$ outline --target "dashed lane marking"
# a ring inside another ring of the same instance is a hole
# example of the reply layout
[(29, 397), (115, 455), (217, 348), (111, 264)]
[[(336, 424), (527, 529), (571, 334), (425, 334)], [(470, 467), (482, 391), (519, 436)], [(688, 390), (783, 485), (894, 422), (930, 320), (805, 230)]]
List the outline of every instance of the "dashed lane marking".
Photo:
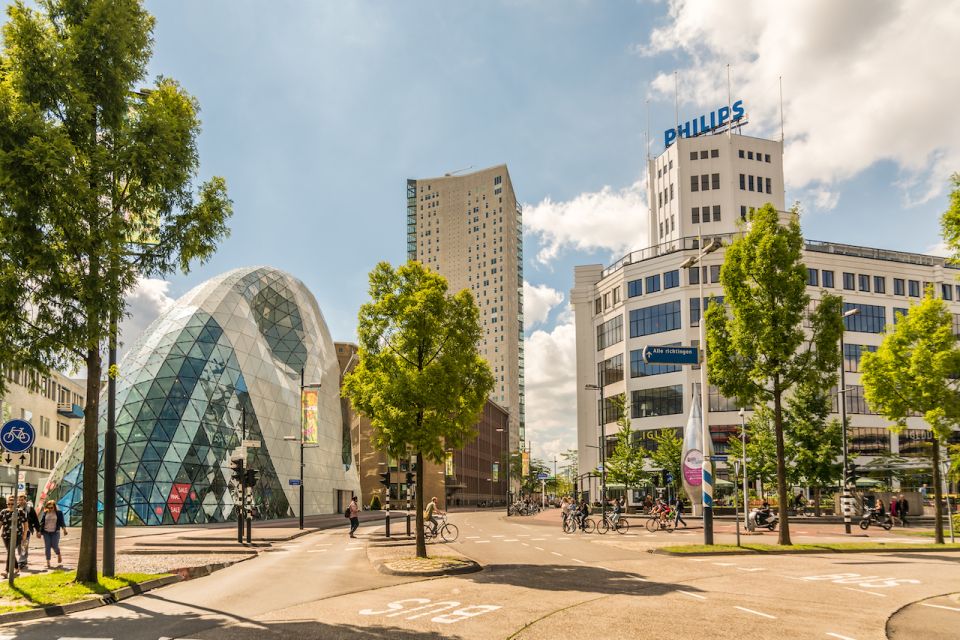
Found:
[(532, 535), (530, 534), (517, 534), (517, 537), (529, 537)]
[(497, 538), (503, 538), (506, 536), (502, 535), (493, 535), (490, 537)]
[(466, 536), (466, 539), (478, 539), (481, 537), (479, 536)]
[(927, 603), (919, 603), (923, 606), (927, 607), (943, 609), (958, 612), (960, 612), (960, 608), (947, 606)]
[(530, 538), (530, 541), (543, 541), (546, 539), (544, 538)]
[(536, 546), (534, 547), (536, 550), (543, 551), (545, 550), (541, 547)]
[(490, 542), (489, 540), (478, 540), (474, 542), (477, 544), (486, 544)]
[(678, 590), (678, 593), (692, 597), (698, 599), (705, 600), (708, 599), (704, 596), (703, 596), (685, 591), (681, 590)]
[(720, 562), (713, 562), (712, 564), (716, 565), (717, 566), (735, 566), (735, 564), (734, 563)]
[(879, 593), (860, 589), (849, 587), (844, 587), (845, 589), (857, 592), (865, 593), (879, 597), (886, 597), (886, 594)]
[(578, 563), (582, 564), (586, 564), (585, 562), (579, 559), (573, 558), (572, 559), (572, 560)]
[(826, 635), (835, 638), (839, 640), (854, 640), (856, 639), (850, 637), (830, 632), (826, 632)]
[[(329, 551), (328, 549), (310, 549), (312, 550), (307, 550), (308, 553), (321, 553)], [(3, 636), (0, 636), (0, 640), (2, 640)]]
[(748, 572), (754, 572), (766, 570), (764, 568), (756, 567), (749, 568), (747, 567), (737, 567), (738, 570)]
[(562, 557), (562, 554), (559, 553), (554, 551), (549, 552), (555, 556)]
[(518, 542), (518, 540), (516, 539), (505, 539), (501, 541), (504, 542)]
[(528, 546), (531, 546), (529, 544), (525, 542), (521, 542), (522, 546), (530, 547)]
[(775, 616), (761, 612), (746, 608), (738, 606), (734, 606), (734, 608), (755, 615), (763, 617), (770, 619), (777, 619)]

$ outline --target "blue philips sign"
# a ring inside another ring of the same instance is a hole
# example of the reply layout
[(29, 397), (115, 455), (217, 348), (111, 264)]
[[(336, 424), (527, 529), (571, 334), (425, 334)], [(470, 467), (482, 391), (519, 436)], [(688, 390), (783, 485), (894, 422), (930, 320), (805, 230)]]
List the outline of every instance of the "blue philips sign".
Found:
[(642, 354), (644, 362), (650, 364), (699, 364), (699, 351), (697, 347), (665, 346), (657, 346), (649, 345), (644, 347)]
[(737, 100), (731, 107), (723, 106), (716, 110), (673, 128), (664, 131), (664, 142), (666, 148), (679, 138), (691, 138), (715, 130), (729, 123), (735, 123), (742, 119), (745, 114), (742, 100)]
[(34, 443), (35, 439), (35, 433), (34, 429), (30, 423), (26, 421), (18, 419), (7, 421), (0, 430), (0, 443), (8, 452), (17, 454), (22, 453), (30, 449)]

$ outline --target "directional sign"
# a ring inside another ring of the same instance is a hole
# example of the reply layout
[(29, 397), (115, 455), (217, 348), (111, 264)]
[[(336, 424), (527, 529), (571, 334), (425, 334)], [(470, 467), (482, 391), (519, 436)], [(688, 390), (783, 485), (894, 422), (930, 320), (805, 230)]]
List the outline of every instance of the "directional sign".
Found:
[(673, 474), (668, 472), (666, 476), (667, 482), (671, 483), (674, 481), (674, 477)]
[(604, 472), (603, 465), (598, 465), (596, 468), (596, 470), (599, 472)]
[(699, 364), (699, 351), (697, 347), (670, 346), (662, 346), (648, 345), (644, 347), (642, 354), (644, 362), (650, 364)]
[(728, 456), (724, 455), (711, 455), (709, 460), (716, 462), (727, 462), (728, 458)]
[(245, 448), (258, 448), (262, 445), (259, 440), (242, 440), (241, 446)]
[(548, 474), (544, 472), (540, 472), (537, 477), (537, 479), (542, 480), (548, 479), (549, 475)]
[(297, 479), (289, 479), (288, 484), (289, 482), (289, 486), (301, 486), (301, 480)]
[(30, 449), (34, 443), (35, 439), (35, 432), (33, 427), (28, 421), (17, 419), (6, 422), (0, 430), (0, 443), (9, 453), (22, 453)]

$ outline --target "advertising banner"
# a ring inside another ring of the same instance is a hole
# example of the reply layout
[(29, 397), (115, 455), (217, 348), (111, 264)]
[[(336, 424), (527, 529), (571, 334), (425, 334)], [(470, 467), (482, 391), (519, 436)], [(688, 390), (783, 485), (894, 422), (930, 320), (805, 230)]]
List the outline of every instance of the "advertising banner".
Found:
[(526, 477), (530, 475), (530, 451), (522, 451), (522, 476)]
[(492, 462), (492, 478), (493, 482), (499, 482), (499, 462)]
[(301, 393), (302, 407), (302, 442), (306, 444), (318, 444), (319, 418), (319, 413), (318, 409), (319, 401), (319, 390), (314, 388), (304, 388)]
[(445, 474), (447, 477), (451, 477), (455, 475), (454, 462), (453, 452), (447, 452), (445, 460)]

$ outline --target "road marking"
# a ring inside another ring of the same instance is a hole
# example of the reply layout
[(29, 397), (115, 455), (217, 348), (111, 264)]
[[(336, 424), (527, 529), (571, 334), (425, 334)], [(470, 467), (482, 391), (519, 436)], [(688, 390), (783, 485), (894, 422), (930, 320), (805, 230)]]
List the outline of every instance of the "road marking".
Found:
[(490, 537), (497, 538), (503, 538), (506, 536), (502, 535), (493, 535)]
[(531, 538), (530, 541), (543, 541), (546, 539), (544, 538)]
[(958, 612), (960, 612), (960, 608), (941, 605), (924, 603), (919, 603), (923, 606), (927, 607), (943, 609)]
[(474, 543), (479, 544), (485, 544), (491, 542), (488, 540), (478, 540)]
[[(307, 550), (308, 553), (321, 553), (329, 551), (328, 549), (310, 549), (312, 550)], [(0, 636), (0, 640), (4, 640), (2, 636)]]
[(531, 546), (529, 544), (525, 542), (521, 542), (522, 546), (530, 547), (528, 546)]
[(761, 616), (770, 619), (776, 619), (776, 617), (772, 615), (764, 613), (750, 609), (738, 606), (734, 606), (734, 608), (746, 612), (759, 616)]
[[(695, 559), (691, 559), (691, 561), (696, 562), (706, 562), (709, 560), (705, 559), (701, 559), (693, 558)], [(654, 535), (652, 534), (647, 534), (650, 535)]]
[(478, 539), (481, 537), (479, 536), (466, 536), (466, 539)]
[(711, 564), (718, 566), (735, 566), (735, 564), (733, 563), (719, 562), (714, 562)]
[(554, 551), (551, 551), (551, 554), (556, 555), (554, 556), (562, 557), (562, 554), (559, 553)]
[(826, 632), (826, 635), (831, 637), (836, 638), (839, 640), (854, 640), (856, 639), (850, 637), (830, 632)]
[(572, 560), (581, 564), (586, 564), (585, 562), (579, 559), (573, 558), (572, 559)]
[(531, 534), (517, 534), (517, 537), (530, 537)]
[(754, 572), (766, 570), (763, 568), (755, 567), (753, 568), (737, 567), (738, 570), (749, 572)]
[(542, 551), (544, 551), (544, 549), (540, 547), (537, 546), (533, 547), (537, 550)]
[(678, 590), (678, 594), (679, 593), (695, 598), (703, 600), (704, 600), (708, 599), (704, 596), (703, 596), (685, 591), (681, 590)]
[(505, 539), (501, 541), (504, 542), (518, 542), (518, 539)]
[(880, 597), (886, 597), (886, 594), (878, 593), (850, 587), (842, 587), (848, 590), (869, 594)]

